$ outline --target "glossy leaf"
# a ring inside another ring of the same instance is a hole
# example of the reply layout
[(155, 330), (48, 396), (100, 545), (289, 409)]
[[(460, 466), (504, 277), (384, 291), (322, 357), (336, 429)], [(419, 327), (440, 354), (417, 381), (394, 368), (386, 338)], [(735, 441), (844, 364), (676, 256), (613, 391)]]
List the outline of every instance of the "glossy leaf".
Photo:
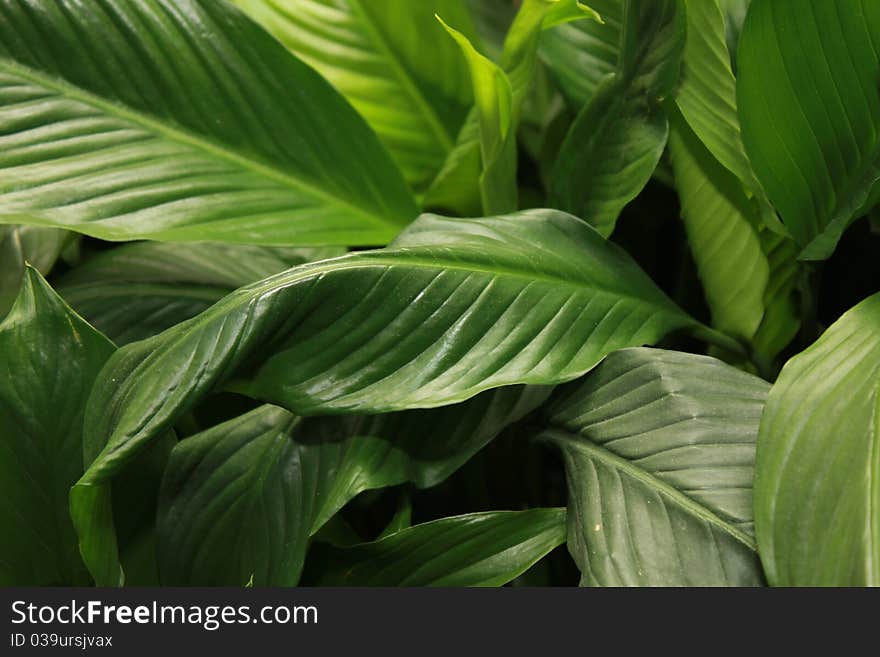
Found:
[[(576, 378), (614, 349), (656, 341), (671, 330), (698, 325), (665, 297), (621, 249), (605, 241), (585, 223), (564, 213), (542, 210), (467, 221), (424, 215), (388, 249), (353, 254), (297, 268), (234, 292), (200, 315), (153, 338), (121, 349), (106, 369), (92, 397), (86, 431), (94, 463), (74, 491), (74, 517), (81, 522), (93, 517), (100, 491), (124, 463), (208, 393), (224, 385), (300, 414), (352, 412), (375, 413), (456, 403), (490, 388), (526, 383), (547, 385)], [(102, 566), (90, 562), (95, 574)]]
[(27, 268), (17, 301), (0, 328), (0, 466), (0, 578), (1, 585), (86, 585), (91, 581), (78, 553), (76, 535), (68, 513), (68, 491), (83, 472), (82, 447), (82, 428), (85, 403), (98, 372), (114, 349), (113, 345), (70, 310), (33, 268)]
[(319, 581), (319, 585), (371, 586), (499, 586), (513, 580), (565, 540), (565, 509), (532, 509), (524, 511), (496, 511), (445, 518), (407, 528), (377, 541), (344, 548), (332, 548), (328, 570)]
[(656, 586), (761, 585), (762, 577), (752, 534), (752, 479), (758, 425), (769, 387), (765, 382), (709, 357), (651, 349), (628, 349), (614, 353), (582, 381), (563, 388), (548, 410), (553, 428), (542, 435), (563, 451), (569, 489), (568, 548), (582, 571), (582, 584), (596, 586), (649, 585)]
[(683, 0), (661, 0), (648, 3), (626, 0), (623, 9), (619, 53), (614, 73), (603, 78), (573, 123), (560, 149), (551, 179), (550, 195), (553, 206), (582, 217), (596, 227), (603, 235), (610, 235), (622, 208), (639, 193), (654, 172), (666, 143), (669, 124), (660, 102), (673, 92), (677, 81), (685, 33), (685, 16)]
[(755, 0), (751, 3), (738, 48), (738, 80), (739, 112), (745, 145), (755, 172), (787, 228), (802, 250), (801, 259), (825, 259), (832, 253), (844, 229), (880, 198), (880, 95), (877, 88), (880, 77), (880, 5), (872, 0), (843, 0), (835, 3), (822, 0)]
[(756, 529), (761, 556), (770, 584), (784, 586), (880, 586), (880, 517), (877, 513), (880, 487), (880, 427), (878, 423), (878, 391), (880, 387), (880, 295), (874, 295), (843, 315), (813, 345), (787, 362), (771, 391), (761, 422), (755, 485)]
[(422, 192), (437, 173), (453, 146), (472, 99), (469, 75), (457, 49), (434, 19), (437, 13), (474, 39), (475, 33), (464, 0), (257, 0), (233, 0), (236, 4), (264, 26), (292, 51), (316, 69), (344, 95), (367, 121), (390, 151), (413, 187)]
[(119, 345), (150, 337), (205, 310), (235, 289), (303, 263), (342, 254), (344, 250), (334, 247), (300, 249), (214, 243), (177, 244), (144, 242), (117, 247), (85, 261), (58, 281), (58, 291), (71, 306)]
[(438, 484), (509, 424), (536, 407), (550, 391), (522, 386), (489, 391), (463, 403), (447, 407), (374, 416), (330, 418), (299, 418), (281, 408), (268, 405), (182, 441), (174, 450), (164, 479), (159, 521), (159, 551), (163, 583), (181, 585), (237, 585), (252, 580), (255, 585), (296, 585), (311, 534), (319, 530), (340, 508), (361, 491), (412, 482), (421, 487)]
[(5, 125), (0, 142), (0, 222), (57, 226), (110, 240), (145, 238), (178, 241), (210, 240), (264, 244), (385, 244), (416, 215), (417, 209), (396, 166), (363, 120), (318, 74), (290, 54), (258, 26), (226, 3), (209, 0), (64, 0), (48, 3), (37, 0), (0, 1), (0, 120)]

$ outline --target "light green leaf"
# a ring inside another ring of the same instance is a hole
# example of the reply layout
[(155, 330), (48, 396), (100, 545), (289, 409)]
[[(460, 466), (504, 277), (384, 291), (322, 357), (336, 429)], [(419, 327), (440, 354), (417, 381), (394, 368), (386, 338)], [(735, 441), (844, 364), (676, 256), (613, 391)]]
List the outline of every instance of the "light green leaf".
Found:
[(688, 240), (711, 313), (713, 327), (748, 341), (756, 334), (765, 312), (764, 300), (770, 273), (769, 262), (763, 251), (756, 208), (747, 199), (738, 180), (715, 159), (685, 122), (679, 113), (672, 117), (669, 141), (669, 150)]
[(565, 509), (532, 509), (524, 511), (496, 511), (445, 518), (407, 528), (378, 541), (341, 548), (329, 548), (329, 564), (318, 584), (323, 585), (360, 586), (500, 586), (516, 578), (565, 540)]
[(519, 125), (521, 108), (531, 85), (537, 62), (538, 40), (541, 30), (584, 18), (600, 20), (598, 14), (576, 0), (525, 0), (516, 15), (505, 39), (500, 61), (497, 65), (478, 52), (466, 37), (443, 23), (463, 51), (470, 67), (475, 100), (475, 106), (465, 122), (455, 148), (427, 194), (425, 202), (428, 206), (455, 210), (463, 214), (478, 214), (474, 199), (479, 198), (483, 214), (495, 214), (514, 211), (518, 208), (516, 175), (517, 169), (516, 134)]
[(418, 213), (397, 167), (362, 119), (322, 78), (236, 9), (215, 0), (64, 0), (48, 3), (37, 0), (1, 0), (0, 5), (0, 121), (5, 126), (0, 141), (0, 222), (56, 226), (111, 240), (146, 238), (174, 241), (208, 240), (262, 244), (385, 244)]
[(752, 340), (753, 350), (758, 359), (769, 362), (777, 356), (795, 337), (801, 324), (801, 311), (798, 293), (801, 275), (801, 267), (797, 259), (797, 245), (791, 240), (765, 227), (759, 234), (769, 267), (768, 283), (764, 296), (765, 313), (757, 332)]
[(673, 93), (677, 81), (685, 33), (685, 16), (683, 0), (660, 0), (648, 3), (626, 0), (623, 9), (619, 53), (614, 73), (608, 75), (600, 82), (572, 125), (561, 147), (551, 179), (550, 195), (554, 206), (582, 217), (607, 236), (613, 231), (618, 216), (623, 207), (638, 194), (650, 178), (661, 157), (668, 135), (668, 121), (660, 103)]
[(70, 310), (33, 268), (27, 268), (17, 301), (0, 328), (0, 475), (0, 580), (2, 586), (85, 585), (91, 581), (78, 552), (76, 535), (68, 513), (68, 491), (83, 472), (82, 447), (82, 428), (85, 403), (98, 372), (114, 349), (113, 345)]
[(683, 55), (683, 67), (681, 83), (676, 95), (676, 104), (690, 127), (714, 158), (754, 194), (760, 192), (760, 186), (753, 172), (744, 148), (737, 112), (736, 81), (733, 73), (726, 38), (725, 18), (718, 0), (687, 0), (687, 37)]
[(303, 263), (343, 254), (344, 250), (337, 247), (307, 248), (302, 249), (213, 243), (154, 243), (145, 242), (121, 246), (102, 253), (82, 263), (57, 281), (58, 291), (71, 306), (119, 345), (150, 337), (205, 310), (235, 289)]
[[(462, 401), (490, 388), (527, 383), (549, 385), (579, 377), (614, 349), (654, 342), (673, 329), (700, 326), (672, 303), (620, 248), (602, 239), (591, 227), (572, 216), (550, 210), (536, 210), (508, 216), (464, 220), (424, 215), (388, 249), (357, 253), (296, 268), (234, 292), (202, 314), (151, 339), (123, 347), (108, 365), (90, 402), (86, 432), (93, 464), (74, 490), (74, 519), (92, 518), (89, 488), (104, 487), (124, 463), (209, 392), (225, 386), (301, 414), (353, 412), (372, 413), (438, 406)], [(75, 501), (82, 490), (86, 504)]]
[(738, 84), (739, 112), (745, 146), (754, 170), (789, 232), (802, 249), (801, 259), (825, 259), (832, 253), (844, 229), (880, 198), (880, 51), (880, 4), (872, 0), (755, 0), (751, 3), (738, 48)]
[(373, 128), (394, 157), (411, 185), (418, 191), (423, 191), (437, 173), (451, 150), (472, 99), (468, 72), (456, 47), (433, 18), (437, 12), (472, 38), (476, 36), (464, 0), (256, 0), (233, 0), (236, 4), (259, 22), (292, 51), (317, 70), (346, 97)]
[(844, 314), (813, 345), (787, 362), (771, 391), (761, 423), (757, 458), (755, 488), (755, 522), (761, 556), (770, 584), (782, 586), (880, 586), (880, 442), (880, 295), (874, 295)]
[(443, 23), (444, 28), (459, 45), (466, 58), (470, 69), (479, 126), (482, 172), (480, 178), (480, 193), (482, 210), (488, 214), (509, 212), (517, 210), (516, 185), (516, 140), (510, 137), (512, 127), (513, 99), (511, 86), (507, 76), (501, 68), (479, 53), (464, 35)]
[(298, 581), (310, 535), (318, 531), (343, 506), (361, 491), (412, 482), (421, 487), (438, 484), (506, 427), (545, 400), (550, 390), (521, 386), (488, 391), (464, 403), (447, 407), (374, 416), (299, 418), (278, 407), (266, 406), (182, 441), (174, 450), (164, 479), (159, 521), (159, 556), (165, 585), (239, 585), (252, 577), (255, 585), (294, 585)]
[(628, 349), (612, 354), (581, 382), (562, 388), (548, 409), (552, 428), (541, 435), (563, 451), (569, 489), (568, 546), (582, 573), (583, 586), (702, 586), (761, 585), (762, 577), (752, 534), (752, 478), (758, 425), (769, 387), (765, 382), (709, 357), (651, 349)]

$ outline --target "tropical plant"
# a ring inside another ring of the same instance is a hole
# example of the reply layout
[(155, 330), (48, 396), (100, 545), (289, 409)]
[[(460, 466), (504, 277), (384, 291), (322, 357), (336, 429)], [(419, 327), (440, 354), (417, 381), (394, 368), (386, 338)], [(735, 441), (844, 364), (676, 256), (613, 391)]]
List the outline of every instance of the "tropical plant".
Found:
[(599, 0), (382, 0), (0, 0), (0, 318), (0, 584), (7, 585), (588, 585), (880, 585), (880, 69), (880, 2), (866, 0)]

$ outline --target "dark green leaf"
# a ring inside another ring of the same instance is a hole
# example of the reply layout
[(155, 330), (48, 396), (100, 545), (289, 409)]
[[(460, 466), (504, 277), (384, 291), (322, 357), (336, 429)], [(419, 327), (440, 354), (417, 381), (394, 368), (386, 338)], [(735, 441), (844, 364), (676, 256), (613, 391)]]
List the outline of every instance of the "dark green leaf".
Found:
[(673, 329), (699, 326), (672, 303), (624, 253), (578, 219), (557, 211), (537, 210), (508, 216), (456, 221), (426, 214), (389, 249), (357, 253), (297, 268), (234, 292), (200, 315), (153, 338), (122, 348), (108, 366), (90, 401), (87, 429), (90, 460), (97, 458), (74, 492), (74, 518), (91, 521), (98, 492), (123, 464), (208, 393), (224, 385), (259, 399), (282, 405), (299, 414), (354, 412), (371, 413), (438, 406), (458, 402), (490, 388), (526, 383), (548, 385), (579, 377), (614, 349), (654, 342)]
[(738, 80), (739, 112), (745, 145), (755, 172), (786, 226), (802, 250), (802, 259), (825, 259), (832, 253), (844, 229), (880, 198), (880, 48), (880, 4), (873, 0), (754, 0), (751, 4), (738, 48)]
[(104, 239), (148, 238), (179, 241), (210, 240), (264, 244), (385, 244), (418, 212), (397, 168), (363, 120), (323, 79), (237, 10), (217, 0), (57, 0), (1, 0), (0, 5), (0, 119), (4, 126), (0, 142), (0, 222), (59, 226)]
[(561, 147), (551, 181), (551, 196), (554, 206), (582, 217), (595, 226), (604, 235), (610, 235), (622, 208), (638, 194), (650, 178), (659, 161), (666, 143), (669, 124), (660, 103), (673, 92), (677, 81), (685, 33), (685, 16), (683, 0), (659, 0), (650, 3), (624, 0), (619, 54), (614, 71), (602, 79), (572, 125)]
[(331, 565), (318, 582), (322, 585), (368, 586), (499, 586), (513, 580), (565, 540), (565, 509), (532, 509), (524, 511), (497, 511), (445, 518), (411, 527), (374, 542), (330, 550)]
[(205, 310), (235, 289), (303, 263), (343, 254), (345, 250), (335, 247), (301, 249), (213, 243), (178, 244), (145, 242), (121, 246), (102, 253), (82, 263), (58, 281), (58, 291), (71, 306), (119, 345), (150, 337)]
[(76, 535), (68, 513), (68, 491), (83, 472), (82, 429), (85, 403), (98, 372), (115, 347), (70, 310), (33, 268), (27, 268), (17, 301), (0, 328), (0, 452), (0, 527), (0, 585), (84, 585), (91, 581), (78, 553)]
[(181, 585), (238, 585), (251, 580), (257, 585), (296, 585), (310, 535), (319, 530), (336, 512), (361, 491), (412, 482), (419, 486), (431, 486), (443, 480), (505, 427), (536, 407), (549, 394), (549, 390), (521, 386), (488, 391), (464, 403), (446, 407), (366, 417), (299, 418), (280, 408), (268, 405), (182, 441), (172, 454), (164, 481), (159, 520), (159, 546), (163, 583)]
[(651, 349), (628, 349), (614, 353), (582, 381), (562, 389), (548, 411), (553, 428), (541, 435), (563, 450), (569, 488), (568, 547), (582, 571), (582, 584), (597, 586), (648, 585), (658, 586), (759, 585), (763, 580), (752, 536), (752, 479), (758, 425), (769, 387), (768, 383), (709, 357)]

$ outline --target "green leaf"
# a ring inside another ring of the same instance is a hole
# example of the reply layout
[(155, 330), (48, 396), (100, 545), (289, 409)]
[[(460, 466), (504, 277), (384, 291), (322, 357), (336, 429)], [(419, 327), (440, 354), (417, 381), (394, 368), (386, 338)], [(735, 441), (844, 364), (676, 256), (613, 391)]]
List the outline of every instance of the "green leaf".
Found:
[(616, 71), (620, 50), (621, 26), (623, 15), (623, 0), (591, 0), (590, 4), (602, 18), (602, 22), (590, 21), (577, 21), (554, 27), (541, 35), (539, 54), (551, 71), (561, 90), (574, 110), (578, 110), (590, 101), (601, 82)]
[(510, 386), (487, 391), (464, 402), (448, 406), (368, 416), (344, 416), (326, 422), (332, 432), (346, 437), (344, 441), (337, 438), (335, 447), (324, 446), (321, 461), (338, 463), (326, 488), (321, 506), (315, 516), (312, 531), (317, 531), (354, 496), (364, 491), (392, 486), (410, 482), (421, 488), (432, 487), (442, 482), (507, 427), (538, 407), (549, 396), (551, 389), (539, 386)]
[(75, 1), (3, 0), (0, 4), (0, 120), (5, 125), (0, 140), (0, 222), (59, 226), (107, 240), (146, 238), (174, 241), (209, 240), (263, 244), (385, 244), (418, 213), (398, 169), (363, 120), (317, 73), (293, 56), (253, 22), (226, 3), (209, 0)]
[(317, 70), (346, 97), (377, 133), (401, 168), (410, 184), (418, 191), (423, 191), (437, 173), (453, 146), (472, 99), (468, 72), (455, 45), (451, 42), (433, 17), (438, 13), (474, 38), (475, 32), (463, 0), (247, 0), (233, 0), (292, 51)]
[(17, 295), (23, 280), (26, 262), (30, 264), (44, 275), (48, 275), (62, 251), (67, 241), (68, 234), (61, 230), (30, 226), (0, 226), (0, 320), (9, 311)]
[[(224, 386), (301, 414), (374, 413), (438, 406), (462, 401), (491, 388), (527, 383), (549, 385), (579, 377), (614, 349), (654, 342), (671, 330), (699, 325), (672, 303), (620, 248), (602, 239), (593, 229), (575, 217), (551, 210), (536, 210), (507, 216), (464, 221), (424, 215), (388, 249), (354, 253), (335, 259), (302, 266), (234, 292), (198, 316), (148, 340), (123, 347), (107, 367), (91, 399), (86, 430), (91, 466), (72, 493), (83, 492), (83, 504), (74, 502), (74, 516), (79, 523), (93, 517), (94, 487), (104, 487), (124, 463), (211, 391)], [(102, 568), (88, 560), (95, 574)]]
[(755, 172), (787, 228), (801, 249), (801, 259), (825, 259), (832, 253), (844, 229), (880, 198), (880, 54), (876, 44), (880, 42), (880, 5), (872, 0), (754, 0), (751, 4), (738, 48), (738, 82), (739, 112), (744, 142)]
[(619, 55), (614, 72), (603, 78), (573, 123), (561, 147), (551, 180), (550, 196), (553, 206), (585, 218), (604, 235), (611, 235), (620, 212), (643, 188), (657, 166), (665, 146), (668, 132), (668, 121), (660, 103), (674, 91), (677, 81), (685, 33), (685, 14), (683, 0), (660, 0), (648, 3), (626, 0), (623, 8)]
[(480, 178), (481, 209), (488, 214), (509, 212), (517, 210), (516, 185), (516, 140), (510, 136), (513, 128), (513, 99), (511, 86), (507, 76), (501, 68), (479, 53), (464, 35), (443, 23), (444, 28), (459, 45), (466, 58), (470, 69), (479, 126), (482, 172)]
[(518, 8), (513, 0), (465, 0), (471, 14), (478, 34), (487, 56), (496, 61), (501, 57), (504, 39), (515, 17)]
[(495, 214), (514, 211), (518, 208), (516, 175), (517, 169), (516, 135), (520, 120), (520, 111), (533, 79), (537, 62), (538, 40), (541, 30), (584, 18), (601, 20), (595, 12), (576, 0), (525, 0), (516, 15), (505, 39), (500, 61), (497, 65), (478, 52), (464, 35), (443, 24), (460, 46), (470, 67), (475, 100), (475, 106), (465, 122), (454, 149), (426, 195), (425, 202), (428, 206), (455, 210), (462, 214), (479, 214), (478, 207), (485, 214)]
[(801, 311), (798, 290), (802, 273), (800, 264), (797, 260), (797, 246), (792, 240), (776, 233), (769, 229), (763, 229), (759, 234), (769, 267), (768, 283), (764, 296), (765, 313), (758, 330), (752, 340), (753, 349), (758, 359), (768, 362), (777, 356), (791, 341), (796, 335), (801, 324)]
[(569, 549), (582, 572), (582, 584), (594, 586), (650, 585), (657, 586), (760, 585), (763, 580), (752, 537), (752, 478), (758, 425), (769, 387), (766, 382), (709, 357), (651, 349), (628, 349), (614, 353), (582, 381), (561, 389), (548, 410), (553, 428), (541, 435), (563, 451), (569, 488), (568, 537)]
[(402, 491), (400, 494), (397, 507), (393, 516), (377, 538), (379, 540), (387, 537), (397, 532), (412, 526), (412, 501), (408, 491)]
[(250, 581), (257, 586), (273, 585), (288, 586), (296, 584), (305, 554), (311, 521), (312, 488), (323, 480), (301, 463), (293, 436), (300, 420), (283, 409), (265, 405), (250, 413), (181, 441), (173, 451), (163, 479), (157, 525), (160, 576), (163, 584), (180, 586), (211, 585), (241, 586)]
[(319, 585), (364, 586), (500, 586), (516, 578), (565, 540), (565, 509), (532, 509), (524, 511), (496, 511), (445, 518), (407, 528), (377, 541), (343, 548), (329, 548), (330, 565), (319, 581)]
[(0, 327), (0, 452), (0, 527), (0, 582), (3, 586), (86, 585), (91, 581), (78, 553), (76, 535), (68, 513), (68, 491), (83, 472), (82, 431), (85, 402), (98, 372), (114, 349), (113, 345), (70, 310), (33, 268), (27, 268), (16, 303)]
[(880, 423), (880, 295), (874, 295), (844, 314), (813, 345), (787, 362), (771, 391), (761, 423), (757, 456), (755, 489), (756, 529), (761, 556), (770, 584), (782, 586), (880, 586), (880, 513)]
[(489, 391), (459, 405), (375, 416), (299, 418), (278, 407), (268, 405), (182, 441), (173, 451), (163, 484), (159, 521), (159, 552), (163, 583), (178, 585), (239, 585), (253, 578), (254, 585), (296, 585), (310, 536), (317, 531), (359, 492), (411, 482), (422, 487), (438, 484), (506, 427), (545, 400), (550, 390), (520, 386)]
[(756, 209), (746, 197), (738, 180), (716, 160), (685, 122), (679, 113), (672, 117), (669, 141), (669, 150), (687, 236), (711, 313), (713, 327), (749, 341), (757, 331), (765, 313), (764, 301), (770, 273), (769, 262), (763, 251)]
[(737, 109), (736, 82), (732, 69), (726, 38), (725, 18), (718, 0), (687, 0), (687, 37), (683, 55), (683, 67), (681, 83), (676, 95), (676, 105), (691, 128), (715, 159), (741, 181), (753, 194), (761, 193), (743, 144)]
[(125, 245), (104, 252), (82, 263), (57, 281), (58, 291), (71, 306), (119, 345), (150, 337), (205, 310), (235, 289), (303, 263), (343, 254), (345, 250), (335, 247), (301, 249), (213, 243), (197, 243), (189, 244), (145, 242)]

